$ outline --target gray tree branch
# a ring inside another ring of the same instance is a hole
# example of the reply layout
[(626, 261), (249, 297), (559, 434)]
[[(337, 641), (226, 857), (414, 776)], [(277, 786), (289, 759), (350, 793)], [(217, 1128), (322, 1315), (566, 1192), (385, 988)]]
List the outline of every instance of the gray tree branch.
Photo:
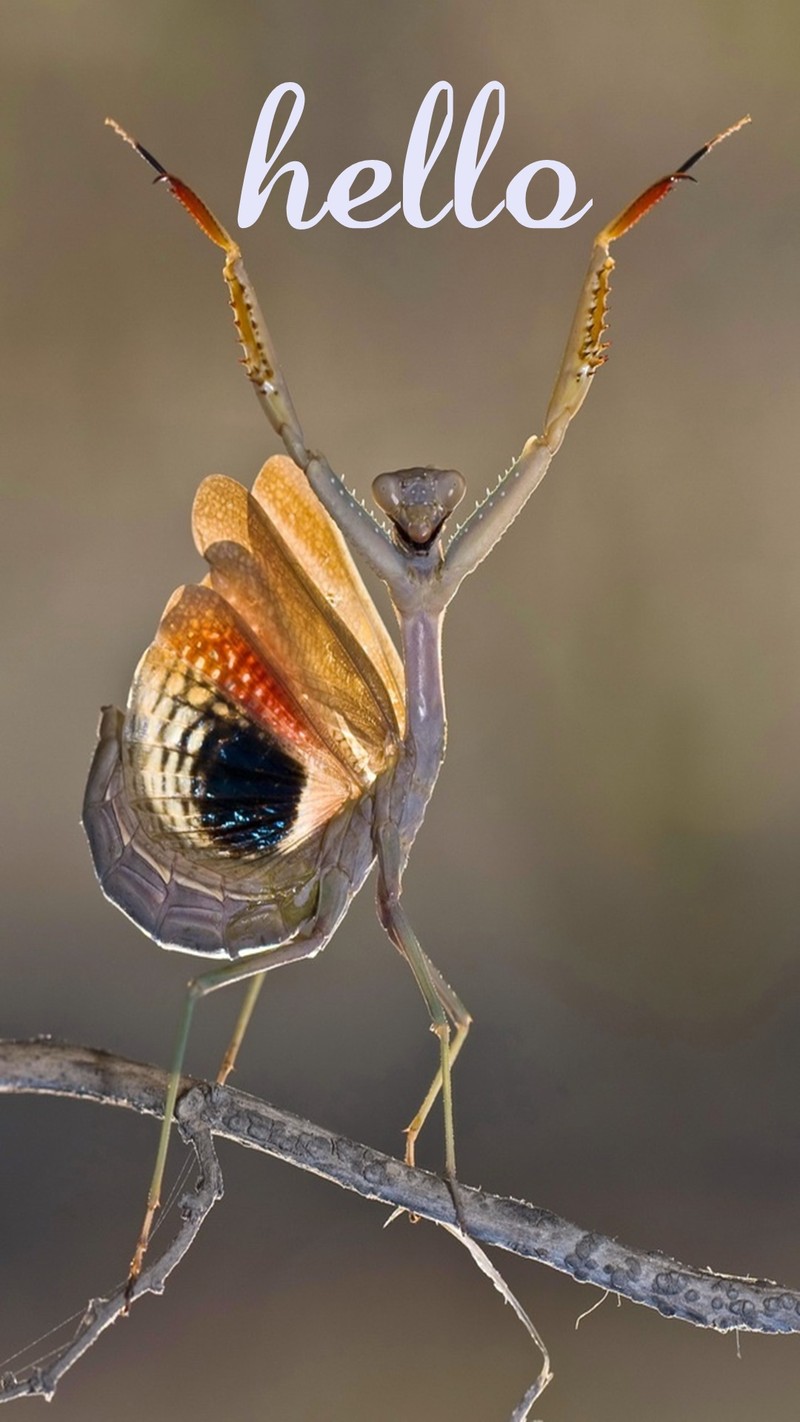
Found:
[[(769, 1333), (800, 1333), (800, 1293), (767, 1281), (687, 1267), (660, 1253), (627, 1247), (596, 1232), (573, 1225), (549, 1211), (516, 1199), (498, 1197), (461, 1185), (460, 1192), (465, 1223), (473, 1239), (535, 1260), (666, 1315), (719, 1331), (739, 1329)], [(442, 1180), (230, 1088), (211, 1087), (186, 1078), (177, 1113), (183, 1135), (194, 1147), (201, 1175), (195, 1189), (180, 1201), (181, 1222), (175, 1240), (143, 1271), (131, 1296), (163, 1291), (166, 1278), (186, 1252), (223, 1187), (211, 1139), (217, 1136), (277, 1157), (363, 1195), (451, 1228), (457, 1227), (451, 1195)], [(91, 1049), (38, 1040), (0, 1043), (0, 1093), (64, 1095), (161, 1116), (167, 1077), (157, 1069)], [(52, 1395), (59, 1378), (127, 1307), (124, 1287), (109, 1300), (92, 1300), (74, 1338), (47, 1366), (20, 1378), (0, 1378), (0, 1402), (22, 1395)]]

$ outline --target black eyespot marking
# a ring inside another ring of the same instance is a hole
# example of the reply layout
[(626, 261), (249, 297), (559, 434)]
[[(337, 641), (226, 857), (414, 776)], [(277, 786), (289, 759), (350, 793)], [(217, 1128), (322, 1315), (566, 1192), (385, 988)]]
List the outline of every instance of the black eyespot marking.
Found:
[(250, 721), (231, 701), (195, 673), (186, 672), (181, 686), (155, 685), (126, 718), (122, 743), (131, 800), (151, 836), (157, 840), (180, 840), (183, 852), (241, 857), (256, 856), (280, 849), (296, 826), (308, 771), (286, 750), (267, 727)]
[(218, 848), (229, 853), (262, 853), (280, 845), (294, 826), (307, 773), (268, 733), (238, 718), (214, 723), (209, 728), (199, 751), (193, 758), (192, 775), (202, 826)]

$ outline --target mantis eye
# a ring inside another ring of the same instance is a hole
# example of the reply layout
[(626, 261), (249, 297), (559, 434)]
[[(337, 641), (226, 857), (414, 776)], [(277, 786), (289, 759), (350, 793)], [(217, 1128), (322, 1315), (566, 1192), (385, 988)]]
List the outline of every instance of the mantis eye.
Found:
[(398, 541), (403, 545), (423, 552), (427, 550), (439, 535), (446, 520), (463, 498), (466, 486), (463, 476), (457, 471), (426, 468), (412, 468), (379, 475), (373, 482), (372, 490), (375, 503), (392, 521)]

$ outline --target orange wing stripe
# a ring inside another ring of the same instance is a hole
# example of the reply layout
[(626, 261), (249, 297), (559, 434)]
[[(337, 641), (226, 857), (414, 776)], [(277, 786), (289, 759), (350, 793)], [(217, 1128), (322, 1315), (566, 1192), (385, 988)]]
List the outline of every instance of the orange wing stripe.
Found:
[(195, 585), (179, 589), (166, 609), (157, 634), (157, 641), (171, 648), (180, 658), (214, 684), (250, 718), (276, 735), (289, 747), (301, 748), (316, 755), (327, 754), (295, 699), (257, 651), (233, 610), (212, 588)]

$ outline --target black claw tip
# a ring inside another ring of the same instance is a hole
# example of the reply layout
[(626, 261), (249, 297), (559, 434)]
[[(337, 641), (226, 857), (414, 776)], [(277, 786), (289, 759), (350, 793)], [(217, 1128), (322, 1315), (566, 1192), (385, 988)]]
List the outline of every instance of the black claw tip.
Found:
[(168, 174), (166, 170), (160, 163), (144, 146), (137, 142), (135, 142), (134, 146), (141, 157), (155, 170), (158, 175), (157, 181), (168, 178)]
[(711, 144), (705, 144), (690, 157), (676, 172), (682, 175), (688, 174), (688, 170), (703, 158), (709, 150)]

